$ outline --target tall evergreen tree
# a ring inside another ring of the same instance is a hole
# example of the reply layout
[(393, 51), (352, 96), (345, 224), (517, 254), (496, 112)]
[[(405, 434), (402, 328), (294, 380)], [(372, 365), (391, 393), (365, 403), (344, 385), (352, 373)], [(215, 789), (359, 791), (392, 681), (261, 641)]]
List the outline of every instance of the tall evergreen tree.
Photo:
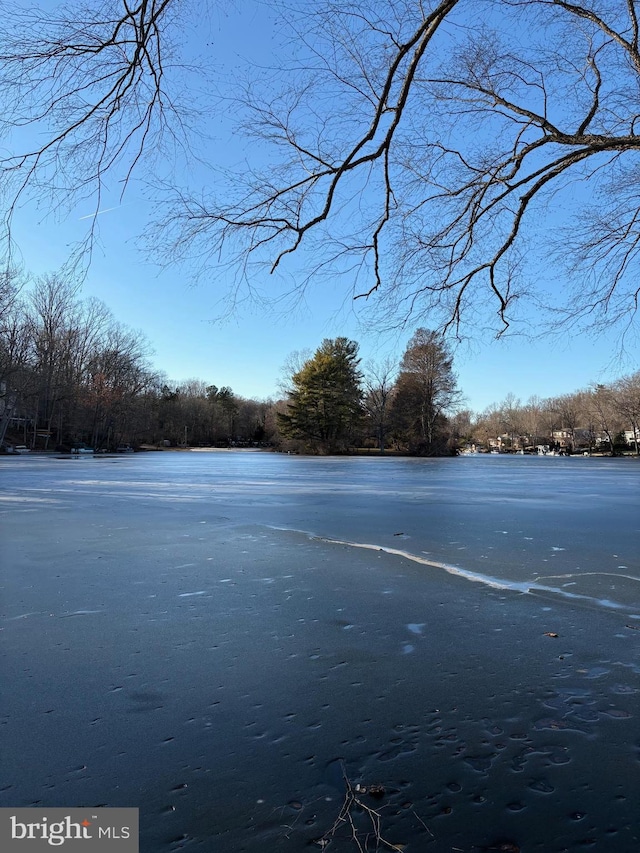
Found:
[(423, 455), (437, 455), (445, 452), (448, 439), (446, 413), (452, 409), (460, 398), (450, 350), (443, 338), (436, 332), (420, 328), (415, 333), (408, 345), (402, 360), (393, 401), (391, 417), (396, 436), (411, 452)]
[(361, 374), (358, 368), (358, 344), (343, 337), (333, 339), (325, 339), (312, 358), (306, 361), (302, 368), (292, 376), (287, 412), (278, 416), (279, 427), (284, 437), (302, 441), (305, 446), (317, 452), (328, 453), (344, 452), (352, 440), (362, 417), (362, 407)]

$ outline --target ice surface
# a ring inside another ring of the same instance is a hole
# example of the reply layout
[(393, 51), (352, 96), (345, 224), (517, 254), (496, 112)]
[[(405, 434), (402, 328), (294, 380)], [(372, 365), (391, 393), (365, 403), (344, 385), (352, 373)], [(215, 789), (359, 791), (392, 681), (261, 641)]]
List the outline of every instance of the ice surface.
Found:
[[(638, 692), (639, 555), (638, 466), (631, 460), (497, 458), (489, 460), (313, 459), (265, 454), (134, 454), (115, 465), (108, 460), (0, 459), (1, 533), (4, 756), (0, 805), (138, 805), (144, 853), (189, 849), (228, 853), (293, 852), (308, 848), (332, 827), (345, 797), (345, 781), (385, 789), (382, 800), (366, 799), (380, 811), (385, 838), (411, 852), (434, 849), (558, 851), (583, 849), (630, 851), (637, 848)], [(333, 846), (354, 847), (349, 837)]]

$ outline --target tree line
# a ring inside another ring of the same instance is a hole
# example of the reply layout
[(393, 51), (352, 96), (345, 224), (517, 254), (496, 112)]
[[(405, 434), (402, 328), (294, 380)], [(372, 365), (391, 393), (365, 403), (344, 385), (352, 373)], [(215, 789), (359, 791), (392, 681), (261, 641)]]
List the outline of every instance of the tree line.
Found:
[(145, 336), (119, 323), (100, 300), (80, 298), (77, 285), (60, 274), (45, 275), (26, 288), (17, 274), (5, 274), (0, 280), (0, 443), (23, 444), (32, 449), (65, 450), (81, 444), (110, 451), (120, 446), (266, 446), (295, 452), (342, 453), (363, 449), (421, 455), (444, 455), (474, 446), (506, 451), (556, 445), (570, 452), (584, 447), (614, 453), (632, 444), (640, 455), (640, 371), (617, 381), (549, 399), (531, 398), (524, 404), (512, 394), (478, 415), (464, 408), (450, 346), (438, 332), (420, 327), (414, 334), (398, 364), (392, 359), (361, 364), (358, 343), (343, 337), (324, 340), (314, 353), (290, 355), (279, 399), (253, 400), (236, 394), (231, 387), (193, 379), (175, 383), (153, 368)]
[(357, 356), (357, 344), (344, 338), (326, 340), (313, 356), (291, 373), (287, 408), (278, 417), (281, 437), (317, 452), (343, 452), (352, 447), (366, 447), (418, 455), (446, 455), (472, 449), (505, 452), (538, 452), (538, 448), (568, 454), (582, 451), (615, 454), (633, 449), (640, 456), (640, 370), (608, 384), (596, 384), (586, 389), (549, 398), (532, 397), (523, 404), (513, 393), (479, 414), (463, 408), (463, 395), (454, 372), (452, 351), (439, 333), (421, 328), (413, 335), (398, 366), (390, 359), (378, 364), (369, 362), (362, 371)]
[(345, 452), (354, 447), (377, 447), (382, 453), (389, 444), (396, 450), (416, 455), (441, 455), (452, 450), (448, 415), (452, 413), (461, 397), (453, 367), (453, 358), (448, 345), (436, 332), (421, 328), (412, 337), (398, 367), (390, 360), (378, 365), (371, 363), (361, 370), (357, 343), (346, 338), (326, 339), (313, 356), (291, 375), (285, 410), (277, 415), (282, 437), (297, 446), (323, 453)]
[(257, 400), (240, 397), (228, 386), (219, 386), (196, 379), (175, 383), (154, 369), (150, 359), (150, 347), (142, 334), (119, 323), (100, 300), (79, 298), (77, 285), (57, 273), (41, 277), (26, 289), (17, 275), (5, 274), (0, 283), (0, 444), (23, 444), (30, 449), (67, 450), (80, 445), (108, 450), (144, 444), (160, 446), (268, 446), (321, 453), (339, 453), (363, 446), (383, 450), (390, 444), (403, 452), (429, 454), (447, 453), (449, 438), (447, 415), (459, 398), (450, 349), (436, 333), (418, 329), (398, 368), (391, 362), (361, 370), (357, 343), (343, 338), (324, 341), (313, 356), (289, 368), (281, 400)]
[(640, 456), (640, 370), (607, 384), (595, 384), (588, 388), (549, 398), (530, 397), (525, 403), (511, 393), (502, 402), (492, 405), (478, 415), (463, 411), (456, 414), (455, 427), (458, 444), (468, 446), (493, 447), (504, 451), (532, 449), (539, 445), (567, 453), (598, 450), (612, 455), (631, 449)]
[(267, 436), (270, 404), (238, 397), (229, 387), (208, 384), (196, 379), (174, 384), (151, 366), (149, 346), (144, 335), (121, 324), (100, 300), (78, 298), (78, 286), (61, 275), (47, 275), (36, 280), (31, 288), (22, 288), (19, 276), (6, 274), (0, 281), (0, 444), (12, 442), (34, 449), (68, 449), (82, 444), (98, 449), (114, 449), (122, 445), (203, 444), (230, 444), (236, 436), (243, 440), (261, 441)]

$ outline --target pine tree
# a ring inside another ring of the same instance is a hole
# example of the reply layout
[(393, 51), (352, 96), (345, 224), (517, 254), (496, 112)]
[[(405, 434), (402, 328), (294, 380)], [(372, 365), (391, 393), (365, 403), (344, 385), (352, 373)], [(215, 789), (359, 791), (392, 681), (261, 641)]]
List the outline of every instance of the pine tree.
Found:
[(362, 416), (361, 374), (358, 368), (358, 344), (343, 337), (333, 339), (325, 339), (312, 358), (306, 361), (302, 368), (292, 376), (292, 387), (289, 392), (288, 411), (278, 415), (280, 430), (285, 437), (301, 441), (308, 448), (316, 452), (329, 453), (344, 452), (354, 437)]

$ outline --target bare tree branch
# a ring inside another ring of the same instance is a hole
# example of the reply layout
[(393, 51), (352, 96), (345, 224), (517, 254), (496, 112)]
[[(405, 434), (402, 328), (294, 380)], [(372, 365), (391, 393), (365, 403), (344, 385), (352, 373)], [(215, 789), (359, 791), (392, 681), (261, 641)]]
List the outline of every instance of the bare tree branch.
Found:
[[(245, 277), (264, 261), (275, 273), (289, 256), (302, 253), (320, 268), (339, 245), (341, 256), (350, 253), (370, 279), (353, 297), (372, 301), (386, 320), (405, 321), (410, 313), (435, 315), (443, 328), (459, 330), (474, 305), (491, 295), (499, 321), (498, 332), (514, 320), (518, 300), (533, 294), (517, 273), (529, 258), (529, 234), (543, 229), (545, 218), (562, 221), (562, 198), (584, 184), (605, 206), (613, 203), (606, 188), (620, 157), (630, 161), (640, 147), (635, 100), (640, 58), (634, 3), (616, 0), (601, 13), (565, 0), (495, 0), (481, 6), (471, 0), (436, 0), (428, 7), (379, 1), (346, 7), (332, 2), (314, 13), (304, 12), (309, 50), (293, 70), (287, 69), (284, 101), (272, 95), (267, 103), (255, 87), (240, 104), (258, 142), (275, 145), (282, 156), (266, 173), (250, 170), (219, 196), (201, 195), (194, 211), (192, 194), (175, 195), (159, 225), (177, 258), (186, 258), (206, 241), (212, 258), (237, 264), (242, 256)], [(567, 289), (565, 303), (571, 317), (603, 318), (619, 300), (633, 313), (638, 289), (630, 283), (638, 231), (632, 211), (626, 217), (628, 228), (617, 233), (627, 248), (613, 278), (605, 262), (617, 248), (610, 233), (596, 291)], [(551, 239), (537, 248), (540, 263), (548, 262)], [(526, 46), (526, 29), (541, 36)], [(580, 211), (580, 227), (588, 220), (590, 210)]]
[[(180, 145), (185, 138), (184, 116), (179, 112), (165, 82), (166, 67), (173, 61), (171, 36), (178, 0), (106, 0), (99, 4), (64, 7), (55, 12), (31, 8), (20, 9), (7, 3), (0, 3), (0, 135), (7, 143), (0, 157), (0, 191), (5, 204), (4, 231), (10, 247), (14, 215), (19, 206), (36, 195), (54, 207), (69, 207), (80, 199), (91, 199), (97, 214), (105, 189), (117, 182), (121, 198), (143, 157), (160, 152), (165, 137)], [(91, 246), (96, 226), (95, 216), (90, 222), (86, 248)]]
[[(369, 305), (386, 324), (402, 324), (412, 314), (460, 334), (465, 322), (490, 323), (497, 334), (519, 320), (519, 305), (554, 302), (554, 318), (596, 324), (633, 323), (639, 295), (640, 194), (637, 190), (639, 23), (634, 0), (580, 3), (569, 0), (359, 0), (354, 5), (335, 0), (311, 4), (290, 0), (282, 9), (291, 26), (295, 50), (278, 68), (252, 70), (250, 85), (225, 94), (230, 113), (236, 112), (244, 141), (254, 142), (255, 160), (228, 172), (216, 171), (210, 187), (162, 186), (156, 222), (156, 245), (170, 261), (189, 261), (195, 270), (220, 279), (230, 270), (234, 303), (256, 292), (255, 273), (266, 268), (281, 281), (288, 272), (305, 283), (313, 273), (343, 275), (362, 312)], [(124, 188), (164, 138), (186, 138), (188, 130), (167, 87), (180, 0), (103, 0), (97, 11), (70, 7), (59, 13), (10, 10), (0, 26), (0, 129), (11, 144), (0, 165), (8, 231), (18, 204), (40, 191), (60, 205), (89, 195), (96, 204), (115, 179)]]

